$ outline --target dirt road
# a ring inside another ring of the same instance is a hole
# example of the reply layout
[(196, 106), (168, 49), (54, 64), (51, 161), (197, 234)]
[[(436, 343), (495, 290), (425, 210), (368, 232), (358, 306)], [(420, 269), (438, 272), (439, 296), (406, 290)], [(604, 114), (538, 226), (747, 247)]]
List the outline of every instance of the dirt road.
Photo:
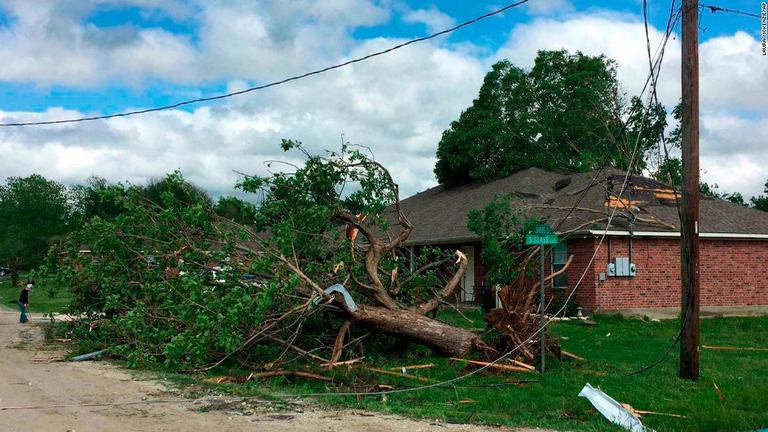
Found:
[(30, 324), (18, 324), (18, 313), (2, 307), (0, 311), (0, 430), (32, 432), (149, 431), (270, 431), (279, 429), (284, 432), (377, 431), (454, 431), (483, 432), (513, 430), (467, 425), (439, 424), (379, 414), (348, 411), (323, 411), (306, 402), (300, 402), (272, 412), (268, 403), (252, 401), (246, 405), (229, 399), (213, 400), (207, 397), (197, 401), (180, 398), (179, 392), (157, 381), (137, 378), (126, 371), (101, 361), (76, 362), (60, 361), (62, 353), (48, 350), (43, 342), (41, 325), (45, 321), (41, 316), (32, 314)]

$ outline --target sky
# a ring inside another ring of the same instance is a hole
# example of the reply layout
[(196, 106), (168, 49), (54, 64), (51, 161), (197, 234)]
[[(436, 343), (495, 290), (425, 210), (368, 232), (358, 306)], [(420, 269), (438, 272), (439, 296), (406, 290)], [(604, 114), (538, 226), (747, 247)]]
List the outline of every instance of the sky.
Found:
[[(484, 76), (501, 58), (529, 69), (539, 49), (566, 49), (592, 55), (603, 54), (617, 61), (619, 82), (628, 96), (639, 95), (649, 71), (641, 0), (531, 0), (525, 4), (440, 37), (413, 44), (390, 53), (321, 74), (229, 98), (128, 117), (48, 126), (0, 127), (0, 180), (37, 174), (66, 185), (83, 184), (92, 174), (114, 182), (142, 184), (176, 170), (214, 196), (237, 195), (234, 186), (243, 174), (265, 175), (284, 166), (268, 161), (302, 162), (299, 154), (282, 152), (281, 139), (300, 140), (311, 153), (338, 150), (343, 141), (367, 147), (377, 160), (389, 168), (404, 198), (435, 185), (435, 155), (441, 135), (476, 98)], [(508, 0), (480, 1), (366, 0), (0, 0), (0, 124), (73, 119), (142, 110), (251, 88), (338, 64), (449, 28), (512, 3)], [(720, 191), (741, 193), (747, 198), (762, 194), (768, 175), (768, 58), (761, 53), (761, 18), (703, 7), (700, 16), (700, 157), (702, 180), (719, 185)], [(658, 88), (659, 99), (671, 110), (680, 97), (680, 26), (666, 46)], [(662, 39), (672, 0), (647, 0), (651, 46), (654, 52)], [(759, 0), (708, 0), (705, 4), (760, 15)]]

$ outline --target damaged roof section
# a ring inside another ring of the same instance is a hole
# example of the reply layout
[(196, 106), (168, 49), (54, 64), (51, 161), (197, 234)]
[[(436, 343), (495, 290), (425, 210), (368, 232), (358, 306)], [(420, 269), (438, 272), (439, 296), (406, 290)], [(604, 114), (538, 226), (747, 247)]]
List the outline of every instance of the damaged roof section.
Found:
[[(570, 174), (553, 173), (530, 167), (505, 178), (486, 183), (473, 183), (452, 189), (438, 186), (404, 199), (400, 205), (415, 228), (407, 243), (414, 244), (461, 242), (478, 240), (478, 236), (467, 228), (467, 214), (474, 209), (482, 209), (497, 196), (512, 195), (512, 205), (529, 217), (537, 218), (547, 223), (557, 232), (587, 233), (597, 230), (604, 230), (624, 232), (631, 229), (637, 232), (679, 232), (679, 219), (677, 207), (681, 194), (668, 184), (644, 177), (627, 174), (616, 169)], [(746, 234), (768, 235), (768, 213), (709, 197), (701, 197), (701, 233)]]

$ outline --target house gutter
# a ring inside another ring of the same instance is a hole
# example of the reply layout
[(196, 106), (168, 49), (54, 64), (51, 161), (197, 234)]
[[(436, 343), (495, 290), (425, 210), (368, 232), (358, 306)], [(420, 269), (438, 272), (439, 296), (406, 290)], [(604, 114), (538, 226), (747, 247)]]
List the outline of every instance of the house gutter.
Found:
[(476, 243), (482, 240), (478, 237), (457, 237), (453, 238), (449, 238), (430, 240), (417, 240), (407, 241), (403, 242), (403, 246), (411, 246), (434, 245), (450, 244), (463, 243)]
[[(680, 237), (680, 232), (654, 232), (634, 231), (631, 233), (628, 231), (614, 231), (594, 230), (589, 230), (588, 233), (595, 236), (621, 236), (648, 237)], [(755, 233), (751, 234), (739, 233), (700, 233), (699, 238), (722, 239), (741, 239), (764, 240), (768, 240), (768, 234), (759, 234)]]
[[(572, 234), (568, 237), (575, 238), (593, 236), (601, 237), (604, 235), (614, 237), (634, 237), (679, 238), (680, 232), (650, 231), (626, 231), (584, 230)], [(403, 246), (413, 247), (412, 246), (455, 244), (460, 243), (476, 243), (482, 240), (478, 237), (454, 237), (454, 238), (427, 240), (404, 241)], [(705, 239), (768, 240), (768, 234), (761, 234), (755, 233), (751, 234), (741, 233), (700, 233), (699, 237)]]

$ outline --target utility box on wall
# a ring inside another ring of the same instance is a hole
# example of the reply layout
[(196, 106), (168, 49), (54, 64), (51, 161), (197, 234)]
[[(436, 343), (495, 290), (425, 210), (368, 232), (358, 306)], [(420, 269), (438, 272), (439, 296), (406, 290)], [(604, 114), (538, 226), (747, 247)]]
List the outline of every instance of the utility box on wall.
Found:
[(632, 277), (636, 275), (636, 267), (634, 263), (630, 263), (629, 257), (618, 257), (614, 259), (614, 262), (608, 264), (607, 271), (607, 275), (613, 277)]

